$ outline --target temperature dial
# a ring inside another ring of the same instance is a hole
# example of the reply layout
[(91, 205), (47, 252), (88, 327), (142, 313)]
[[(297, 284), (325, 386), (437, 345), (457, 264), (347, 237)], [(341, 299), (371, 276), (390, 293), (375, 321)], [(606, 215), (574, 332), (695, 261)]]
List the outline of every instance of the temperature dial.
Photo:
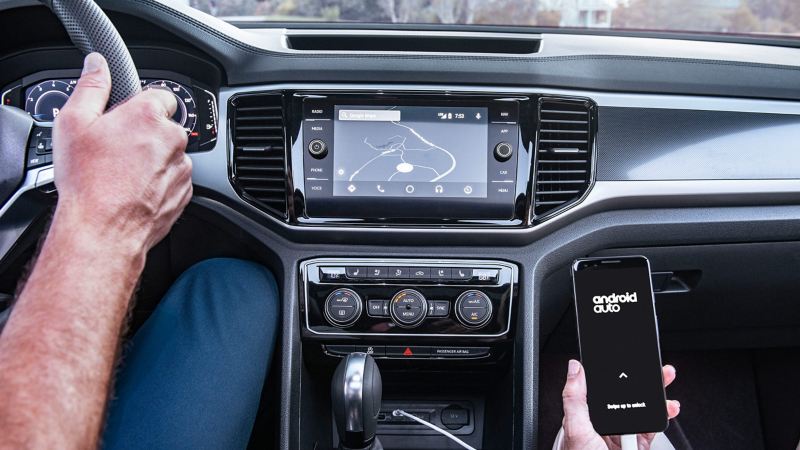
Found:
[(328, 295), (325, 304), (325, 315), (328, 321), (333, 325), (339, 327), (346, 327), (351, 325), (357, 321), (360, 317), (362, 312), (362, 300), (357, 293), (349, 289), (342, 288), (334, 291)]
[(492, 314), (492, 302), (486, 294), (477, 290), (469, 290), (461, 294), (457, 299), (455, 309), (457, 317), (462, 324), (469, 328), (479, 328), (485, 326), (491, 318)]

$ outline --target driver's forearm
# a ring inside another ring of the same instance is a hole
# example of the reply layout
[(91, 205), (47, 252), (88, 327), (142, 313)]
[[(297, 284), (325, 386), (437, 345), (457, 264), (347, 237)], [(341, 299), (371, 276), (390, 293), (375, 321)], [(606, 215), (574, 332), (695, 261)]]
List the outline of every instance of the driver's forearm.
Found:
[(11, 317), (0, 338), (0, 431), (0, 448), (96, 448), (121, 332), (130, 300), (145, 261), (144, 249), (137, 247), (136, 242), (119, 237), (103, 224), (88, 226), (84, 219), (71, 211), (58, 210), (37, 262), (15, 306)]

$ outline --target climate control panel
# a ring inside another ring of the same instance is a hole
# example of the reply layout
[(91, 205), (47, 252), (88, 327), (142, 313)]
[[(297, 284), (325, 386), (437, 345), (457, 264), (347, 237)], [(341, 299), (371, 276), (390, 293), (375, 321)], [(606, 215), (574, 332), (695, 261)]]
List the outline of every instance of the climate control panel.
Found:
[(315, 336), (427, 336), (498, 337), (508, 333), (517, 280), (517, 266), (501, 261), (485, 260), (358, 259), (338, 258), (320, 258), (302, 262), (300, 268), (302, 287), (301, 310), (306, 334)]

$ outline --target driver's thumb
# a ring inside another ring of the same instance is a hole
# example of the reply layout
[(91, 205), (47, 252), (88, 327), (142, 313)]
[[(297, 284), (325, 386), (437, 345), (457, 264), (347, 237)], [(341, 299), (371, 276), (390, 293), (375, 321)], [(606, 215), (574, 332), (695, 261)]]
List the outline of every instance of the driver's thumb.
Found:
[(575, 360), (570, 360), (568, 369), (567, 380), (564, 388), (562, 394), (564, 413), (564, 419), (563, 423), (565, 436), (568, 440), (582, 437), (586, 434), (595, 432), (590, 420), (587, 402), (587, 392), (585, 374), (581, 364)]
[(88, 124), (104, 113), (110, 94), (111, 78), (107, 63), (104, 57), (98, 53), (90, 53), (84, 60), (84, 65), (81, 76), (64, 109), (70, 115)]

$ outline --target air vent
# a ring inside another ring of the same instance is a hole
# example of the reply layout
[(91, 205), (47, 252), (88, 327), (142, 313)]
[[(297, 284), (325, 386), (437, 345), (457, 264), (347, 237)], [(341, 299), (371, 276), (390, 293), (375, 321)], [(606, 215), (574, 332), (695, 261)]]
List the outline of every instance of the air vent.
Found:
[(417, 34), (405, 32), (391, 32), (371, 31), (346, 34), (341, 29), (334, 32), (305, 30), (302, 34), (298, 33), (287, 34), (287, 44), (290, 49), (303, 51), (374, 52), (389, 53), (393, 52), (420, 53), (471, 53), (525, 55), (538, 53), (541, 43), (540, 39), (530, 38), (526, 35), (501, 35), (468, 33), (442, 34), (433, 33)]
[(253, 94), (240, 96), (233, 99), (230, 106), (230, 119), (233, 148), (233, 181), (243, 196), (269, 212), (285, 217), (287, 213), (286, 193), (287, 189), (285, 133), (282, 99), (281, 94)]
[(588, 189), (591, 178), (591, 116), (589, 103), (584, 101), (548, 98), (542, 98), (539, 103), (539, 127), (537, 149), (534, 207), (534, 212), (537, 217), (548, 214), (580, 198)]

